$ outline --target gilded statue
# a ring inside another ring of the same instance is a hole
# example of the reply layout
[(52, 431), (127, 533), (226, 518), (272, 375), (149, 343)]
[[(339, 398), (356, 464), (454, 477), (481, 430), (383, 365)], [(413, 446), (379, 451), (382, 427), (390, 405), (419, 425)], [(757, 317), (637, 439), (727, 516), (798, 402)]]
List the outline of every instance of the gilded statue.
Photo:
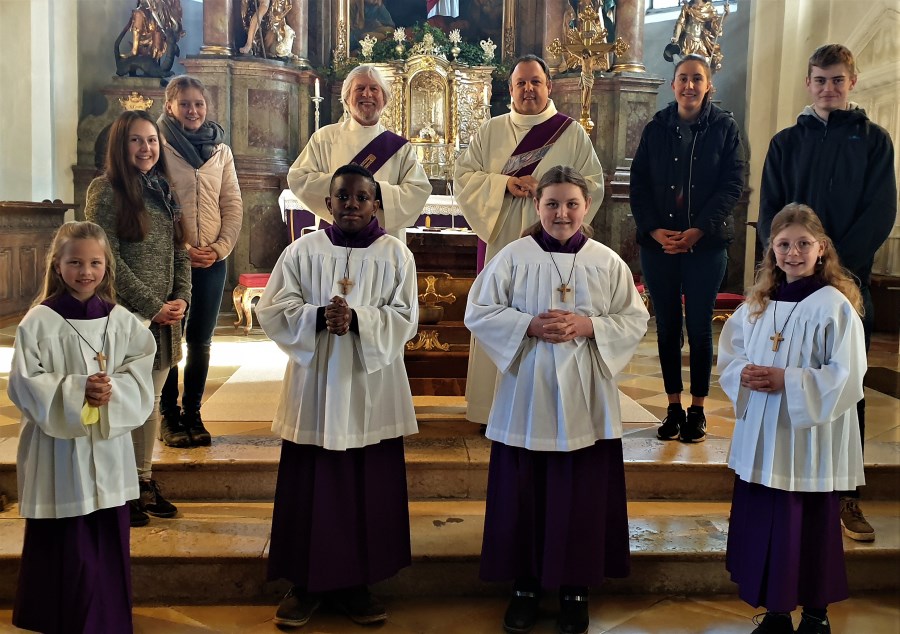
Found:
[[(177, 42), (184, 34), (182, 27), (182, 8), (179, 0), (137, 0), (128, 23), (115, 41), (115, 52), (118, 76), (128, 74), (135, 76), (140, 72), (145, 76), (162, 77), (170, 75), (174, 59), (179, 53)], [(121, 52), (120, 47), (122, 41), (129, 32), (132, 38), (130, 54)]]
[(710, 0), (682, 0), (681, 12), (676, 22), (671, 43), (664, 51), (664, 58), (671, 62), (675, 53), (682, 55), (698, 54), (708, 59), (713, 72), (721, 70), (723, 55), (717, 40), (723, 34), (724, 22), (731, 9), (727, 0), (724, 5), (724, 13), (719, 16)]
[(240, 53), (246, 55), (250, 54), (266, 58), (293, 58), (292, 49), (295, 36), (294, 30), (287, 24), (286, 17), (292, 8), (292, 0), (241, 0), (241, 8), (242, 20), (247, 33), (246, 44), (238, 49)]

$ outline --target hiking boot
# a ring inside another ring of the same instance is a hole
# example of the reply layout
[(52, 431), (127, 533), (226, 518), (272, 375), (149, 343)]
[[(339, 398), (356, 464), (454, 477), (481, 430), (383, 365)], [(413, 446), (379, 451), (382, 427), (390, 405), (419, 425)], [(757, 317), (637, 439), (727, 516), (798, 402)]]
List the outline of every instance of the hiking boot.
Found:
[(381, 623), (387, 619), (386, 609), (380, 602), (371, 595), (367, 587), (363, 585), (333, 592), (331, 596), (332, 603), (337, 610), (347, 615), (353, 622), (363, 625)]
[(588, 589), (583, 587), (578, 593), (568, 593), (560, 595), (560, 610), (557, 623), (559, 634), (587, 634), (589, 626)]
[(158, 438), (162, 442), (169, 447), (184, 448), (191, 446), (191, 439), (182, 423), (182, 418), (180, 408), (174, 409), (176, 410), (162, 413)]
[(182, 422), (190, 437), (190, 441), (193, 446), (211, 446), (211, 435), (204, 426), (199, 411), (192, 412), (184, 411), (182, 418)]
[(303, 591), (294, 585), (280, 602), (273, 620), (275, 624), (288, 627), (300, 627), (306, 624), (320, 604), (320, 599)]
[(845, 497), (840, 497), (840, 518), (842, 529), (844, 534), (853, 540), (867, 542), (875, 540), (875, 532), (872, 526), (868, 522), (859, 507), (859, 501), (857, 498)]
[(751, 634), (794, 634), (793, 624), (789, 613), (766, 612), (765, 614), (757, 615), (753, 617), (752, 622), (758, 626)]
[(538, 592), (515, 590), (510, 600), (503, 619), (503, 627), (505, 631), (514, 634), (524, 634), (530, 631), (535, 625), (538, 619), (540, 599)]
[(686, 420), (681, 429), (680, 438), (681, 442), (699, 443), (705, 441), (706, 433), (706, 418), (702, 407), (695, 407), (691, 406), (687, 410)]
[(163, 497), (157, 482), (152, 480), (139, 480), (140, 496), (139, 501), (141, 509), (147, 514), (161, 518), (173, 518), (177, 513), (177, 508)]
[(139, 500), (130, 500), (128, 503), (130, 518), (130, 527), (141, 527), (147, 525), (149, 522), (149, 516), (141, 509)]
[(667, 411), (667, 415), (662, 422), (662, 424), (657, 431), (657, 437), (662, 440), (673, 440), (679, 438), (680, 429), (685, 423), (685, 410), (678, 404), (670, 404)]
[(797, 634), (831, 634), (830, 624), (826, 616), (824, 619), (813, 616), (803, 611), (801, 617), (801, 621), (796, 631)]

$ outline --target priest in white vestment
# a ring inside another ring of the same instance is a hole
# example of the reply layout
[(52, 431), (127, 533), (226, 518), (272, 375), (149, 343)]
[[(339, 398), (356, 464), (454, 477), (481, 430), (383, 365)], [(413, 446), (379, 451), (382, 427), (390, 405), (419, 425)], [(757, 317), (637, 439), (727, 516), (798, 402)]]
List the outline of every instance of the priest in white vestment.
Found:
[(342, 99), (350, 114), (344, 121), (326, 126), (315, 132), (290, 169), (288, 175), (288, 185), (304, 206), (319, 218), (331, 222), (331, 216), (324, 203), (334, 171), (341, 166), (355, 162), (373, 172), (380, 188), (384, 204), (376, 215), (380, 224), (389, 234), (405, 240), (405, 227), (414, 225), (432, 191), (430, 182), (416, 155), (413, 144), (391, 132), (380, 121), (380, 116), (391, 99), (391, 88), (376, 67), (362, 65), (354, 68), (343, 82)]
[[(547, 64), (536, 55), (522, 57), (514, 67), (509, 82), (512, 99), (512, 112), (491, 119), (483, 125), (457, 160), (454, 179), (454, 190), (457, 201), (469, 225), (486, 245), (483, 259), (486, 264), (505, 246), (520, 237), (523, 231), (537, 220), (533, 200), (537, 183), (543, 173), (555, 165), (566, 165), (574, 168), (587, 180), (592, 202), (584, 223), (590, 224), (604, 197), (604, 181), (602, 168), (591, 141), (581, 126), (559, 113), (550, 97), (551, 83)], [(496, 380), (496, 369), (473, 339), (469, 360), (466, 394), (468, 420), (481, 423), (487, 422)], [(538, 125), (550, 125), (553, 118), (568, 119), (550, 135), (531, 144), (526, 138)]]

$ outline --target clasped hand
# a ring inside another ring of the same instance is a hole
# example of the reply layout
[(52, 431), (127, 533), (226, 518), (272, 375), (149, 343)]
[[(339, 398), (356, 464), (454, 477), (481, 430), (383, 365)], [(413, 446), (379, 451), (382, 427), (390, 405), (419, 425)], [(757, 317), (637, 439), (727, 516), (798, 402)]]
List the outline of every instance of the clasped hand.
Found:
[(189, 247), (188, 252), (192, 269), (193, 268), (207, 268), (214, 264), (217, 261), (218, 257), (215, 251), (210, 247)]
[(533, 176), (528, 175), (519, 177), (510, 176), (506, 183), (507, 190), (512, 196), (521, 198), (530, 197), (536, 197), (538, 182)]
[(177, 323), (183, 319), (188, 304), (183, 299), (178, 299), (165, 302), (160, 310), (151, 320), (155, 323), (165, 326)]
[(664, 252), (670, 254), (686, 253), (690, 251), (699, 239), (703, 236), (703, 232), (699, 229), (695, 228), (691, 228), (684, 231), (669, 230), (660, 228), (655, 230), (650, 234), (655, 240), (661, 244)]
[(741, 370), (741, 386), (753, 390), (763, 392), (777, 392), (784, 389), (784, 369), (776, 367), (748, 364)]
[(98, 373), (88, 376), (85, 389), (85, 399), (88, 404), (95, 407), (99, 407), (108, 403), (111, 397), (111, 379), (103, 371)]
[(552, 309), (533, 317), (526, 332), (528, 336), (535, 337), (543, 341), (554, 344), (572, 340), (580, 336), (589, 337), (593, 335), (593, 323), (588, 317), (560, 309)]
[(347, 334), (351, 322), (352, 312), (349, 306), (344, 298), (340, 296), (335, 296), (331, 298), (331, 303), (325, 307), (325, 313), (326, 327), (329, 333), (339, 336)]

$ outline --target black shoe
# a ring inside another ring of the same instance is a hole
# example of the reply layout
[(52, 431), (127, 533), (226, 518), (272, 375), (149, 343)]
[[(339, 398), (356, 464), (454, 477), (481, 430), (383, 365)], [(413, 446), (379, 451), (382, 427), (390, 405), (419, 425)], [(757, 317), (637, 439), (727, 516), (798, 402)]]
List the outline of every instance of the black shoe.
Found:
[(388, 619), (385, 607), (374, 597), (370, 593), (365, 585), (332, 592), (331, 600), (335, 608), (346, 615), (355, 623), (365, 625), (380, 623)]
[(190, 443), (194, 446), (211, 446), (211, 435), (204, 426), (199, 411), (192, 412), (184, 411), (182, 418), (183, 424), (187, 431), (190, 437)]
[(670, 404), (667, 411), (667, 415), (658, 429), (657, 433), (657, 437), (662, 440), (673, 440), (678, 438), (681, 429), (685, 422), (685, 412), (679, 404)]
[(306, 624), (320, 604), (320, 599), (316, 596), (305, 593), (294, 585), (288, 592), (279, 604), (273, 622), (277, 625), (289, 627), (300, 627)]
[(821, 618), (815, 617), (809, 614), (804, 611), (801, 616), (801, 621), (796, 631), (799, 634), (831, 634), (830, 624), (827, 617)]
[(139, 480), (140, 494), (139, 498), (141, 509), (147, 514), (161, 518), (173, 518), (177, 513), (177, 508), (163, 497), (161, 493), (157, 481), (152, 480)]
[(765, 614), (757, 615), (753, 617), (753, 623), (759, 626), (750, 634), (794, 634), (793, 624), (789, 613), (766, 612)]
[(130, 517), (130, 527), (141, 527), (147, 525), (149, 522), (149, 516), (141, 509), (139, 500), (130, 500), (128, 502)]
[(588, 593), (587, 588), (583, 588), (577, 593), (561, 593), (560, 598), (560, 611), (557, 623), (560, 634), (586, 634), (589, 627)]
[(179, 408), (175, 408), (174, 410), (162, 413), (158, 438), (167, 446), (179, 448), (185, 448), (191, 446), (191, 439), (187, 431), (183, 426), (181, 412)]
[(540, 599), (539, 594), (535, 592), (515, 590), (504, 615), (503, 625), (504, 631), (516, 634), (523, 634), (529, 632), (535, 625), (538, 619)]
[(681, 429), (680, 440), (683, 442), (697, 443), (705, 441), (706, 435), (706, 421), (704, 412), (702, 407), (696, 407), (692, 406), (687, 409), (686, 420)]

